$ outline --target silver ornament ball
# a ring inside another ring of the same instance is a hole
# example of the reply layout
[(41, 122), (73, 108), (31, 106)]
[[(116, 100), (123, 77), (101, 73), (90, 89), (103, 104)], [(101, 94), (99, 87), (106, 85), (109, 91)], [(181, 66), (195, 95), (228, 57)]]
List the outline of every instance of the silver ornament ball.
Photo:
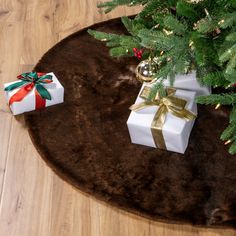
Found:
[(136, 69), (136, 78), (141, 82), (150, 82), (154, 79), (153, 76), (155, 74), (156, 70), (156, 64), (152, 61), (150, 59), (146, 59), (148, 60), (141, 61), (138, 65)]

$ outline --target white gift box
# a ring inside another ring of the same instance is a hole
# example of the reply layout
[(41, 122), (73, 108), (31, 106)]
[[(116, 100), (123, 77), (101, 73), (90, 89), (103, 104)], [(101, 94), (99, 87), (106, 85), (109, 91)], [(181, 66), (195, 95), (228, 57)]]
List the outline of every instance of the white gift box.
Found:
[[(46, 88), (50, 94), (52, 99), (50, 100), (46, 100), (46, 107), (61, 103), (63, 103), (64, 99), (64, 88), (58, 80), (54, 73), (53, 74), (52, 72), (47, 74), (52, 76), (53, 83), (43, 84), (44, 88)], [(35, 94), (35, 86), (24, 98), (23, 100), (19, 102), (15, 102), (10, 105), (13, 114), (16, 115), (26, 112), (27, 112), (35, 110), (35, 105), (36, 101)], [(5, 94), (8, 104), (11, 97), (21, 89), (17, 88), (11, 91), (5, 91)], [(4, 88), (19, 81), (20, 80), (4, 84)]]
[[(168, 112), (166, 116), (165, 122), (162, 128), (162, 132), (167, 150), (180, 153), (184, 153), (188, 145), (188, 140), (195, 120), (188, 121), (184, 119), (179, 118)], [(128, 119), (127, 124), (132, 143), (139, 144), (152, 147), (156, 147), (151, 130), (151, 125), (154, 117), (156, 113), (159, 108), (158, 106), (150, 106), (138, 111), (131, 111), (130, 115)], [(196, 91), (191, 91), (177, 89), (174, 96), (181, 98), (187, 101), (185, 108), (191, 111), (197, 115), (197, 105), (195, 101)], [(138, 96), (134, 104), (138, 104), (145, 101), (144, 99)], [(151, 86), (144, 83), (140, 91), (139, 96), (145, 85), (146, 86)]]
[[(201, 86), (196, 77), (196, 71), (192, 71), (191, 73), (185, 74), (180, 74), (176, 75), (173, 87), (181, 89), (196, 91), (196, 94), (197, 96), (202, 95), (207, 95), (211, 94), (211, 87), (205, 86)], [(163, 83), (164, 85), (169, 86), (170, 86), (170, 84), (169, 79), (166, 79)]]

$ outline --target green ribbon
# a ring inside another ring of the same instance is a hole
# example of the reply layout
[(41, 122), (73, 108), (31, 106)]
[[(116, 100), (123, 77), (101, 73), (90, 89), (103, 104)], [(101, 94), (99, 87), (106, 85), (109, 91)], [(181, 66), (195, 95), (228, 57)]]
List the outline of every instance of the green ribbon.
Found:
[(17, 88), (22, 87), (25, 85), (29, 84), (33, 84), (35, 87), (37, 91), (43, 99), (51, 100), (52, 99), (50, 94), (46, 88), (42, 85), (45, 84), (52, 83), (53, 81), (52, 76), (45, 73), (35, 72), (27, 72), (29, 73), (24, 73), (16, 77), (21, 80), (21, 81), (13, 83), (5, 88), (5, 91), (11, 91)]

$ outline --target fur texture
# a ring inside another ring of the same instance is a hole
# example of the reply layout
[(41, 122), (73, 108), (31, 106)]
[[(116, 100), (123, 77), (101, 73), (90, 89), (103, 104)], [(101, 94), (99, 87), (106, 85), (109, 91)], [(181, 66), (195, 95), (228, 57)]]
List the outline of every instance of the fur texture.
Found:
[[(126, 122), (130, 112), (128, 108), (135, 100), (141, 85), (135, 80), (134, 69), (137, 63), (137, 59), (116, 59), (109, 57), (107, 48), (103, 44), (89, 36), (85, 29), (70, 36), (62, 41), (46, 53), (35, 68), (36, 71), (49, 72), (53, 71), (62, 83), (65, 89), (65, 103), (42, 110), (29, 113), (24, 115), (34, 144), (44, 159), (56, 173), (81, 190), (92, 195), (97, 198), (128, 211), (156, 220), (163, 220), (169, 222), (180, 222), (200, 225), (229, 226), (235, 227), (236, 209), (236, 157), (228, 154), (227, 149), (218, 138), (227, 124), (228, 108), (222, 108), (216, 111), (213, 107), (199, 106), (199, 115), (192, 132), (186, 154), (182, 155), (138, 145), (131, 144)], [(92, 26), (95, 29), (110, 32), (123, 33), (125, 32), (119, 20), (114, 20)]]

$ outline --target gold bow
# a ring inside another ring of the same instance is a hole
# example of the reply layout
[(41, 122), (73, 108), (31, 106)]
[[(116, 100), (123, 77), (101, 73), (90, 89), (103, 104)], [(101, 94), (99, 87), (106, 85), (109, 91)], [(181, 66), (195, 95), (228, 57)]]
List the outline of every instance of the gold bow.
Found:
[(156, 97), (152, 100), (151, 101), (147, 101), (148, 96), (149, 96), (151, 89), (150, 87), (145, 86), (140, 95), (139, 96), (147, 100), (145, 101), (141, 103), (132, 105), (129, 109), (133, 111), (138, 111), (147, 107), (152, 106), (159, 106), (159, 108), (155, 115), (151, 125), (151, 130), (156, 147), (163, 148), (161, 149), (166, 149), (166, 147), (162, 131), (163, 126), (165, 122), (166, 116), (168, 112), (172, 113), (175, 116), (189, 121), (195, 119), (196, 115), (190, 111), (184, 108), (186, 107), (187, 101), (181, 98), (174, 96), (174, 95), (176, 91), (174, 88), (168, 88), (166, 89), (167, 95), (166, 97), (160, 98), (159, 94), (157, 93)]

